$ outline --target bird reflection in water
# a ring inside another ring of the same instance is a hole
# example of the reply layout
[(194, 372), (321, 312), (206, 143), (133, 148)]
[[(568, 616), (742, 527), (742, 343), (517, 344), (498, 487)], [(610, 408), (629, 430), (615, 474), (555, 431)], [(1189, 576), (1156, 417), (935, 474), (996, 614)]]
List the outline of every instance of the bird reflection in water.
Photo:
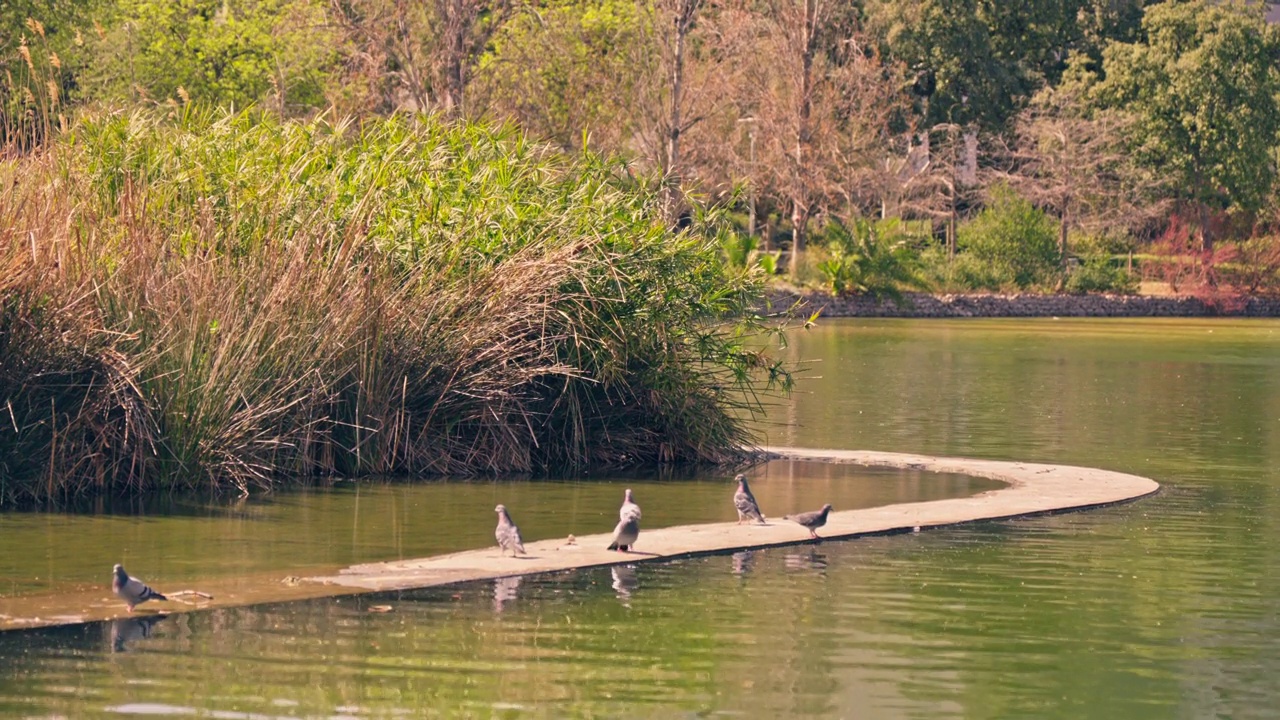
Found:
[(612, 587), (615, 591), (618, 598), (624, 605), (629, 607), (629, 600), (639, 585), (636, 567), (628, 565), (611, 566), (612, 580)]
[(732, 554), (732, 572), (736, 575), (744, 575), (752, 571), (755, 559), (755, 551), (751, 550), (747, 550), (738, 552)]
[(828, 559), (826, 555), (818, 552), (811, 548), (807, 550), (788, 554), (784, 558), (786, 569), (791, 570), (814, 570), (824, 573), (828, 566)]
[(505, 603), (516, 600), (518, 595), (518, 588), (521, 582), (521, 576), (508, 577), (498, 578), (494, 580), (494, 611), (500, 613), (503, 611)]
[(168, 615), (160, 614), (116, 619), (110, 622), (110, 639), (112, 652), (126, 652), (129, 645), (139, 640), (149, 638), (152, 632), (153, 626), (164, 620)]

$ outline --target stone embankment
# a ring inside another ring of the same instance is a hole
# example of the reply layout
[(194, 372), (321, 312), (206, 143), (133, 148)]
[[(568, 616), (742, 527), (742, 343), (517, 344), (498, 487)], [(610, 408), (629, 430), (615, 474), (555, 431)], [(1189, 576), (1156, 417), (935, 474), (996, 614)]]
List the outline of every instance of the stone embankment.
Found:
[(773, 311), (784, 311), (803, 300), (795, 314), (808, 315), (820, 309), (823, 317), (890, 317), (913, 318), (1002, 317), (1192, 317), (1213, 316), (1280, 317), (1280, 298), (1249, 297), (1239, 309), (1222, 310), (1191, 297), (1161, 297), (1125, 295), (945, 294), (906, 293), (902, 303), (865, 296), (840, 297), (821, 292), (799, 292), (777, 289), (769, 292), (767, 298)]

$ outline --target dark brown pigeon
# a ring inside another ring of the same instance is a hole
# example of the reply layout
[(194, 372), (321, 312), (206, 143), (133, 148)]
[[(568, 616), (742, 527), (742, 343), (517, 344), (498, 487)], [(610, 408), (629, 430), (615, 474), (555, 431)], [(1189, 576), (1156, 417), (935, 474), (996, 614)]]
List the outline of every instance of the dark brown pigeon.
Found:
[(784, 516), (784, 519), (795, 522), (809, 529), (812, 538), (820, 539), (816, 532), (816, 529), (825, 525), (829, 514), (833, 507), (829, 504), (825, 504), (821, 510)]
[(113, 570), (112, 590), (115, 594), (126, 602), (129, 612), (133, 613), (134, 607), (149, 600), (169, 600), (165, 596), (153, 590), (139, 579), (129, 576), (120, 564), (115, 564)]
[(504, 505), (500, 504), (494, 509), (498, 516), (498, 522), (495, 532), (495, 537), (503, 555), (510, 550), (513, 557), (519, 554), (527, 554), (523, 546), (519, 529), (513, 522)]
[(734, 495), (734, 504), (737, 511), (740, 525), (745, 519), (753, 519), (760, 524), (765, 524), (765, 519), (760, 510), (757, 502), (749, 488), (746, 474), (738, 474), (735, 479), (738, 483), (738, 488)]

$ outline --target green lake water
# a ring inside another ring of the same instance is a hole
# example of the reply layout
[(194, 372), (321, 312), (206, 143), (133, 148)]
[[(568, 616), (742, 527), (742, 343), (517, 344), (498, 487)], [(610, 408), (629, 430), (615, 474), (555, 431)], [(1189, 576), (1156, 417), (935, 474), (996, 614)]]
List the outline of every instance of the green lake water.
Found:
[[(795, 396), (773, 407), (761, 439), (776, 444), (915, 452), (1087, 465), (1151, 476), (1165, 486), (1160, 494), (1131, 504), (1088, 512), (803, 546), (471, 584), (413, 592), (289, 603), (0, 634), (0, 715), (43, 717), (424, 717), (1268, 718), (1280, 710), (1280, 322), (1231, 320), (1097, 320), (829, 321), (791, 335), (789, 353), (809, 366)], [(355, 562), (422, 555), (491, 544), (493, 503), (507, 503), (528, 538), (607, 531), (623, 487), (634, 487), (649, 526), (732, 519), (728, 475), (687, 474), (565, 480), (350, 484), (235, 503), (168, 499), (57, 514), (0, 514), (0, 598), (103, 586), (116, 559), (158, 586), (198, 586), (201, 577), (329, 568)], [(987, 480), (779, 462), (752, 471), (764, 512), (776, 515), (830, 501), (839, 509), (972, 494), (992, 487)]]

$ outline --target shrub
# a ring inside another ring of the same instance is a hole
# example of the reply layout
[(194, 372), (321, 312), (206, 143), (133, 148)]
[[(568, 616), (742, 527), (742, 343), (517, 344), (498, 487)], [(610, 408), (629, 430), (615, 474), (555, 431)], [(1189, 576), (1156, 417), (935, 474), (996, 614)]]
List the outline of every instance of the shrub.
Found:
[(1272, 296), (1280, 294), (1280, 236), (1261, 236), (1225, 246), (1219, 258), (1218, 275), (1220, 283), (1236, 288), (1241, 294)]
[(1138, 288), (1137, 278), (1133, 277), (1122, 267), (1117, 266), (1110, 255), (1086, 255), (1080, 265), (1071, 270), (1065, 284), (1066, 292), (1076, 294), (1103, 293), (1134, 294)]
[(7, 303), (0, 313), (0, 407), (11, 401), (17, 414), (0, 425), (0, 474), (0, 504), (69, 494), (174, 487), (229, 488), (240, 492), (318, 475), (506, 472), (738, 457), (760, 393), (790, 376), (756, 344), (750, 304), (760, 290), (761, 274), (730, 270), (721, 262), (712, 218), (697, 218), (688, 231), (672, 232), (664, 221), (660, 187), (630, 180), (624, 168), (606, 158), (564, 156), (505, 128), (405, 118), (352, 124), (186, 111), (175, 123), (150, 112), (88, 116), (51, 153), (0, 165), (0, 285)]
[(920, 274), (923, 284), (936, 292), (1009, 291), (1016, 289), (1012, 276), (1007, 273), (1006, 269), (985, 263), (967, 254), (958, 254), (955, 258), (949, 259), (945, 249), (936, 247), (923, 251), (920, 256)]
[(1151, 257), (1144, 265), (1145, 275), (1168, 282), (1174, 292), (1197, 298), (1211, 308), (1223, 313), (1239, 312), (1247, 305), (1249, 295), (1274, 293), (1280, 285), (1280, 243), (1273, 238), (1261, 237), (1238, 243), (1220, 242), (1208, 251), (1204, 249), (1199, 239), (1193, 237), (1186, 224), (1176, 215), (1163, 235), (1151, 248)]
[(865, 219), (857, 218), (850, 223), (831, 222), (826, 229), (825, 240), (830, 257), (818, 265), (829, 290), (838, 295), (865, 294), (902, 300), (901, 288), (920, 286), (915, 250), (909, 246), (909, 239), (896, 221), (884, 223), (879, 226)]
[(990, 272), (985, 274), (992, 278), (1009, 278), (1016, 287), (1023, 289), (1052, 282), (1056, 276), (1061, 258), (1058, 247), (1057, 226), (1046, 214), (1005, 186), (997, 186), (992, 192), (989, 204), (972, 220), (960, 227), (958, 235), (959, 248), (979, 263), (990, 267)]

